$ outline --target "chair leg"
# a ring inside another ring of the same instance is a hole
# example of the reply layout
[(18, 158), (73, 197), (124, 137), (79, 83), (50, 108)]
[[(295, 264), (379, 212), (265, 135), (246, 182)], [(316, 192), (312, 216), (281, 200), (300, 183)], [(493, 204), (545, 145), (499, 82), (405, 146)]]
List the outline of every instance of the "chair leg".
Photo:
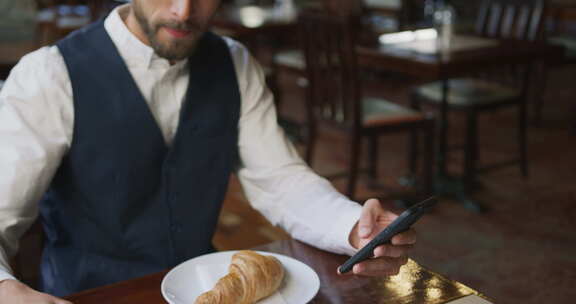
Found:
[(415, 129), (411, 129), (409, 132), (409, 140), (408, 149), (409, 159), (408, 157), (409, 178), (415, 178), (418, 170), (419, 146), (419, 132)]
[[(408, 179), (415, 179), (418, 171), (418, 163), (420, 147), (419, 142), (419, 130), (415, 129), (411, 129), (409, 132), (409, 136), (408, 151), (409, 156), (408, 161), (409, 174)], [(417, 111), (421, 111), (421, 105), (416, 93), (413, 91), (410, 98), (410, 107)], [(434, 136), (434, 134), (431, 135)]]
[(349, 174), (348, 183), (347, 187), (346, 194), (352, 201), (355, 197), (355, 192), (358, 176), (359, 166), (359, 162), (361, 151), (361, 143), (360, 136), (356, 134), (352, 134), (351, 142), (350, 147), (350, 153)]
[(428, 120), (426, 129), (424, 130), (425, 142), (424, 168), (423, 177), (423, 185), (422, 189), (424, 195), (428, 196), (434, 194), (434, 172), (435, 150), (435, 121), (432, 119)]
[(448, 132), (450, 128), (449, 113), (448, 101), (448, 97), (450, 93), (450, 84), (448, 79), (442, 79), (442, 100), (441, 104), (439, 108), (438, 118), (439, 122), (438, 128), (438, 148), (437, 152), (438, 162), (438, 172), (440, 176), (447, 176), (447, 151), (449, 144), (449, 139)]
[(270, 63), (270, 72), (266, 76), (266, 82), (270, 90), (273, 94), (276, 106), (278, 113), (280, 113), (283, 99), (282, 88), (279, 79), (282, 72), (281, 68), (278, 65), (274, 59), (274, 55), (278, 52), (278, 47), (274, 42), (271, 50), (272, 52), (272, 59)]
[(541, 124), (543, 115), (542, 112), (543, 111), (545, 94), (547, 89), (548, 82), (547, 71), (548, 73), (548, 68), (545, 63), (540, 63), (537, 67), (538, 73), (535, 74), (536, 79), (534, 82), (535, 90), (534, 99), (535, 97), (534, 103), (533, 112), (533, 123), (538, 126)]
[(270, 90), (274, 97), (275, 105), (279, 112), (281, 111), (282, 101), (282, 94), (279, 83), (278, 78), (277, 72), (273, 72), (273, 74), (269, 75), (267, 75), (266, 82)]
[(478, 148), (477, 114), (475, 111), (467, 111), (467, 129), (465, 149), (464, 187), (466, 193), (471, 193), (475, 187), (476, 181), (476, 164)]
[(369, 139), (369, 175), (372, 180), (371, 182), (375, 182), (378, 178), (378, 136), (374, 135), (376, 136), (371, 136)]
[(317, 130), (315, 125), (313, 124), (309, 124), (307, 130), (308, 128), (308, 133), (305, 151), (305, 159), (308, 165), (312, 167), (313, 157), (314, 155), (317, 138)]
[(528, 170), (527, 149), (527, 106), (525, 101), (522, 101), (519, 106), (518, 121), (519, 125), (518, 126), (518, 140), (520, 156), (520, 168), (522, 176), (526, 178), (529, 174)]

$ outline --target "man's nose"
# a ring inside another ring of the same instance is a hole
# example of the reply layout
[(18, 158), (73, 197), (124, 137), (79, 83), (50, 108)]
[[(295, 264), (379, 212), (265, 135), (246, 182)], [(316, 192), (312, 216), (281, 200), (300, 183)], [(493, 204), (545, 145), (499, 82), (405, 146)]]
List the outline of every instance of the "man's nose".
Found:
[(174, 17), (181, 21), (186, 21), (190, 19), (192, 13), (193, 7), (193, 2), (198, 0), (173, 0), (172, 2), (171, 13), (172, 13)]

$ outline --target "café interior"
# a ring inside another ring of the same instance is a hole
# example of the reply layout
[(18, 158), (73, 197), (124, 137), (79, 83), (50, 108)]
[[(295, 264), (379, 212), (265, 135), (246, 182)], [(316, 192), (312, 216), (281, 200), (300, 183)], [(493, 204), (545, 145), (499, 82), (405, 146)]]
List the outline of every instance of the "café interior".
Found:
[[(214, 247), (220, 251), (256, 248), (284, 253), (289, 251), (320, 273), (321, 289), (310, 303), (446, 303), (471, 293), (491, 303), (572, 303), (576, 297), (576, 158), (576, 0), (222, 0), (209, 29), (215, 33), (242, 42), (265, 70), (267, 85), (274, 95), (279, 123), (304, 160), (316, 172), (329, 180), (340, 192), (361, 204), (369, 198), (378, 198), (385, 207), (399, 212), (432, 195), (439, 203), (415, 225), (419, 240), (409, 258), (428, 275), (428, 285), (401, 273), (396, 278), (344, 279), (319, 271), (314, 264), (333, 263), (319, 253), (305, 254), (314, 248), (293, 240), (283, 229), (272, 225), (249, 204), (236, 177), (232, 176), (213, 240)], [(113, 8), (127, 1), (99, 0), (0, 0), (0, 89), (22, 57), (37, 49), (49, 46), (77, 30), (106, 16)], [(13, 263), (17, 276), (31, 286), (36, 286), (43, 235), (40, 225), (36, 223), (21, 240), (21, 248)], [(446, 284), (434, 287), (430, 280), (443, 280)], [(106, 301), (98, 303), (129, 303)]]

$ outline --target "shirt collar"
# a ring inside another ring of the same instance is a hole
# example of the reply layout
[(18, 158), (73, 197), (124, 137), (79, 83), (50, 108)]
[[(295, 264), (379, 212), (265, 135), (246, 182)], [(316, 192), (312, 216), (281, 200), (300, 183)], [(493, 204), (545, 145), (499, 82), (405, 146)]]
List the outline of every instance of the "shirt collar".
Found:
[[(130, 4), (125, 4), (114, 9), (106, 19), (104, 25), (106, 30), (114, 43), (120, 54), (128, 66), (137, 67), (143, 67), (147, 69), (150, 69), (154, 67), (170, 67), (170, 64), (168, 60), (158, 56), (151, 47), (145, 44), (136, 37), (127, 27), (123, 19), (128, 13)], [(173, 67), (180, 67), (185, 65), (187, 59), (177, 62)]]

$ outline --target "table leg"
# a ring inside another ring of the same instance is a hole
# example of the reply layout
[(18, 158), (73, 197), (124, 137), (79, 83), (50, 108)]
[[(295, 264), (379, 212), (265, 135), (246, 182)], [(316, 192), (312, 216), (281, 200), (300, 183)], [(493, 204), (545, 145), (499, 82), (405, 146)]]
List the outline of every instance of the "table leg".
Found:
[(439, 130), (438, 160), (438, 173), (440, 178), (447, 176), (446, 171), (447, 142), (447, 134), (449, 126), (448, 117), (448, 107), (449, 85), (449, 80), (445, 78), (442, 82), (442, 98), (440, 111)]
[[(440, 195), (446, 195), (454, 198), (462, 204), (465, 208), (478, 213), (485, 211), (487, 209), (477, 202), (471, 199), (469, 196), (472, 185), (468, 185), (467, 182), (473, 182), (473, 179), (469, 177), (470, 172), (467, 172), (467, 181), (460, 178), (451, 177), (447, 172), (447, 167), (446, 162), (447, 158), (449, 121), (448, 114), (448, 98), (450, 91), (448, 78), (447, 79), (442, 80), (442, 100), (440, 109), (439, 130), (438, 156), (438, 176), (436, 180), (436, 193)], [(475, 149), (478, 147), (469, 147), (469, 149)], [(468, 163), (466, 167), (471, 167)]]

